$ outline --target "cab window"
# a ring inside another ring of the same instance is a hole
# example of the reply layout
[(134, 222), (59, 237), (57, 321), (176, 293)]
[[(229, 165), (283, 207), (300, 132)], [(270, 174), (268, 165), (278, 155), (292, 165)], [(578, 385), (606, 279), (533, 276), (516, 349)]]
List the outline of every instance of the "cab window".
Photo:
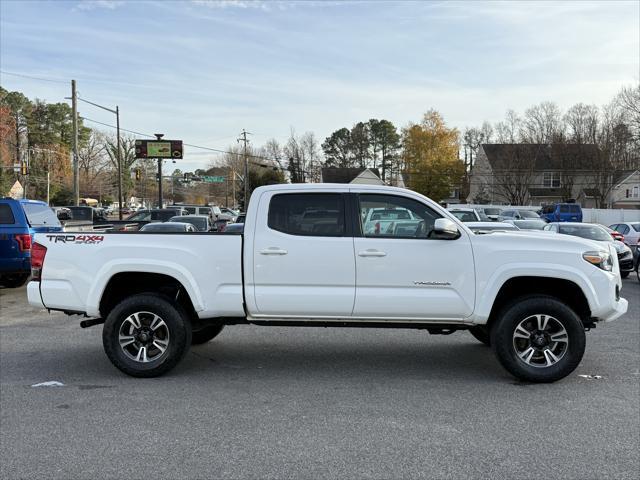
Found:
[(319, 194), (282, 194), (274, 195), (270, 201), (268, 219), (268, 228), (292, 235), (337, 237), (344, 236), (346, 231), (344, 198), (342, 194), (323, 193)]
[(435, 220), (442, 217), (427, 206), (415, 200), (400, 196), (373, 194), (360, 194), (359, 199), (360, 225), (363, 236), (374, 238), (431, 238)]

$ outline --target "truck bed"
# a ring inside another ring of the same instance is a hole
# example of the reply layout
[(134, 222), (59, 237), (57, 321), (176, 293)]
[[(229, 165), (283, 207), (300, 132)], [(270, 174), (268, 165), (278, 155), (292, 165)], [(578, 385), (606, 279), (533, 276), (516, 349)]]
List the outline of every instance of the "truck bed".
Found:
[(33, 288), (39, 288), (43, 307), (85, 313), (91, 316), (100, 316), (100, 297), (110, 281), (118, 281), (116, 275), (128, 272), (143, 272), (172, 276), (182, 284), (192, 300), (194, 307), (200, 318), (224, 316), (244, 316), (241, 263), (243, 236), (211, 233), (143, 233), (133, 232), (113, 233), (67, 232), (63, 234), (38, 234), (34, 240), (47, 248), (45, 264), (40, 285), (32, 282)]

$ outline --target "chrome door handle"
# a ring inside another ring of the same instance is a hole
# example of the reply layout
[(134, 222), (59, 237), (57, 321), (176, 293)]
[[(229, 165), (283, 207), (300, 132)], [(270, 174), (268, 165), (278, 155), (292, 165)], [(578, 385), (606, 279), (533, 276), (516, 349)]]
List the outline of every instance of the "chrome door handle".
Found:
[(364, 257), (382, 257), (387, 256), (385, 252), (373, 249), (366, 249), (368, 250), (360, 251), (357, 256)]
[(286, 250), (278, 248), (279, 247), (270, 247), (260, 251), (260, 254), (265, 255), (286, 255), (288, 252)]

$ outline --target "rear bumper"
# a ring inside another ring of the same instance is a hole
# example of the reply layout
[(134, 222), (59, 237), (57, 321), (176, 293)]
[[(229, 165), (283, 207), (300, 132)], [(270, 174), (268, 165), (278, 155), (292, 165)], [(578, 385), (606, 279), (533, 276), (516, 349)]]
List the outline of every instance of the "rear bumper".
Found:
[(29, 305), (39, 308), (45, 308), (47, 307), (43, 304), (40, 292), (40, 282), (30, 281), (27, 285), (27, 297)]

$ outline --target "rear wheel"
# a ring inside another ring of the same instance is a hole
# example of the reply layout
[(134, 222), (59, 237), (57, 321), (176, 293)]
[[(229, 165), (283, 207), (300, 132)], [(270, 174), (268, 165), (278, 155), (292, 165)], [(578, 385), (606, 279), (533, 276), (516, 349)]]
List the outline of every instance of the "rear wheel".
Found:
[(585, 348), (585, 331), (582, 322), (575, 312), (566, 305), (555, 298), (543, 296), (533, 296), (520, 299), (507, 306), (501, 313), (491, 331), (491, 344), (498, 359), (505, 369), (521, 380), (533, 382), (552, 382), (563, 378), (571, 373), (581, 361)]
[(220, 334), (224, 327), (224, 325), (211, 325), (213, 326), (208, 326), (202, 329), (198, 330), (192, 332), (192, 339), (191, 344), (196, 345), (203, 344), (208, 342)]
[(489, 331), (486, 325), (478, 325), (468, 329), (472, 336), (485, 345), (490, 347), (490, 338)]
[(184, 311), (161, 296), (150, 294), (138, 294), (124, 300), (110, 312), (105, 322), (103, 332), (103, 343), (106, 354), (113, 364), (124, 373), (136, 377), (153, 377), (161, 375), (172, 369), (184, 357), (191, 343), (191, 324)]

